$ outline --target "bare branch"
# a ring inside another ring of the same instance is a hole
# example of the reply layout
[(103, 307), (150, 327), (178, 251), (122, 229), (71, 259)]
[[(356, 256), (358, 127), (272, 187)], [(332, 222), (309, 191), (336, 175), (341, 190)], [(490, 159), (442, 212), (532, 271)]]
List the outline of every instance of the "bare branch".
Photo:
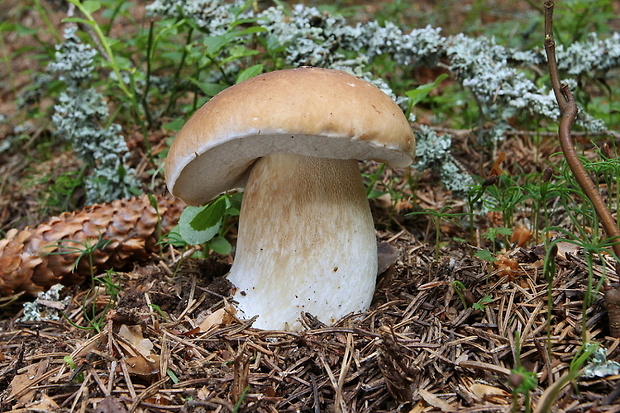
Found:
[[(545, 17), (545, 32), (544, 45), (548, 60), (549, 72), (553, 89), (561, 112), (561, 116), (558, 133), (561, 147), (568, 164), (578, 183), (592, 203), (608, 238), (614, 241), (612, 247), (616, 257), (620, 259), (620, 231), (614, 219), (597, 187), (584, 168), (577, 155), (571, 133), (572, 125), (576, 118), (578, 109), (573, 97), (567, 85), (560, 83), (555, 51), (555, 42), (553, 34), (553, 17), (554, 1), (546, 1), (544, 5)], [(620, 275), (620, 263), (616, 264), (616, 272)]]

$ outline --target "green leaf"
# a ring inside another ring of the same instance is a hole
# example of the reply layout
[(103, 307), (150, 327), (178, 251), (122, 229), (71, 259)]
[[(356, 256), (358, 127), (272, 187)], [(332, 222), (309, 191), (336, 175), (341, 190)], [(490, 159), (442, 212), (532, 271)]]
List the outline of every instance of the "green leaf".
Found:
[(7, 21), (4, 21), (0, 23), (0, 32), (10, 32), (15, 30), (16, 29), (16, 25)]
[(231, 47), (228, 51), (229, 56), (221, 60), (224, 63), (229, 62), (240, 59), (245, 57), (257, 55), (259, 52), (256, 50), (249, 49), (244, 46), (238, 45), (240, 46), (235, 46)]
[(160, 239), (159, 244), (164, 245), (170, 245), (179, 248), (184, 248), (189, 244), (181, 237), (179, 228), (177, 224), (168, 234), (166, 234)]
[(173, 383), (174, 384), (178, 383), (180, 381), (174, 372), (169, 368), (167, 368), (166, 373)]
[(215, 36), (207, 37), (203, 42), (207, 48), (207, 52), (212, 56), (214, 56), (218, 53), (229, 43), (233, 41), (238, 37), (244, 36), (250, 34), (258, 33), (267, 31), (267, 29), (260, 27), (252, 27), (239, 31), (232, 31), (220, 36)]
[(159, 56), (173, 62), (180, 62), (183, 55), (183, 53), (176, 51), (169, 51), (167, 52), (163, 52), (159, 54)]
[(410, 112), (412, 108), (428, 96), (432, 90), (436, 88), (440, 83), (449, 76), (445, 73), (438, 76), (434, 82), (420, 86), (415, 89), (404, 92), (409, 99), (408, 112)]
[(479, 258), (486, 261), (491, 262), (493, 262), (498, 261), (488, 249), (483, 249), (481, 250), (477, 251), (474, 255)]
[(237, 78), (236, 83), (239, 83), (243, 81), (258, 75), (263, 72), (263, 65), (261, 64), (256, 64), (244, 70), (239, 74)]
[(387, 192), (374, 189), (371, 189), (367, 196), (368, 199), (374, 199), (379, 197), (385, 194)]
[(493, 302), (493, 297), (490, 295), (486, 295), (480, 299), (478, 303), (485, 304)]
[(512, 235), (512, 231), (510, 228), (502, 227), (498, 227), (496, 228), (489, 228), (487, 232), (483, 234), (484, 238), (485, 238), (492, 241), (498, 239), (500, 235), (501, 236), (507, 236), (505, 237)]
[(93, 26), (95, 25), (95, 22), (86, 19), (80, 18), (70, 17), (68, 18), (63, 18), (62, 21), (64, 23), (79, 23), (88, 25)]
[(217, 54), (226, 44), (233, 40), (234, 36), (231, 36), (228, 34), (220, 36), (214, 36), (208, 37), (204, 40), (204, 44), (207, 48), (207, 53), (213, 56)]
[(88, 0), (83, 2), (82, 7), (83, 5), (84, 11), (88, 14), (92, 14), (98, 10), (101, 6), (100, 2), (98, 1)]
[(70, 369), (75, 369), (77, 365), (76, 364), (74, 360), (71, 356), (64, 356), (63, 359), (64, 362), (68, 365)]
[(222, 255), (229, 255), (232, 250), (232, 246), (225, 237), (221, 236), (217, 236), (210, 241), (208, 246), (212, 250)]
[(205, 207), (197, 207), (187, 206), (181, 214), (177, 227), (173, 230), (178, 233), (185, 242), (190, 245), (196, 245), (203, 244), (209, 241), (219, 232), (220, 225), (219, 221), (216, 225), (201, 231), (198, 231), (193, 228), (190, 223), (197, 215), (205, 209)]
[(182, 128), (186, 121), (183, 117), (179, 117), (174, 120), (163, 125), (163, 128), (167, 130), (174, 131), (178, 131)]
[(259, 33), (268, 31), (266, 28), (258, 26), (253, 26), (255, 27), (250, 27), (241, 31), (236, 34), (238, 36), (242, 36), (242, 35)]
[(25, 36), (26, 35), (28, 36), (36, 34), (39, 30), (35, 28), (29, 28), (23, 25), (19, 24), (15, 25), (15, 32), (21, 36)]
[(493, 297), (489, 295), (486, 295), (480, 299), (477, 303), (473, 303), (472, 306), (473, 309), (479, 310), (483, 311), (485, 308), (485, 304), (487, 304), (493, 302)]
[(203, 231), (213, 227), (220, 222), (226, 210), (226, 197), (220, 197), (209, 204), (196, 214), (190, 222), (192, 229), (199, 231)]
[(150, 205), (157, 211), (158, 211), (159, 205), (157, 200), (155, 196), (151, 194), (148, 194), (148, 197)]
[(194, 84), (199, 87), (204, 94), (208, 96), (214, 96), (223, 90), (226, 89), (226, 86), (214, 83), (204, 83), (197, 80), (193, 78), (190, 78), (190, 81)]

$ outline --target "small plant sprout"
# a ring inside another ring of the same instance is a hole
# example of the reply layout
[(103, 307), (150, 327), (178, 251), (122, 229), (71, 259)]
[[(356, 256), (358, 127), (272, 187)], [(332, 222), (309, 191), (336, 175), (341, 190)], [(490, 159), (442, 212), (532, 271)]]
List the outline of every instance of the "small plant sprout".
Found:
[(469, 308), (475, 300), (472, 293), (465, 286), (461, 281), (456, 280), (451, 283), (453, 289), (459, 298), (464, 308)]
[(406, 114), (407, 118), (411, 121), (415, 121), (415, 115), (412, 114), (412, 111), (415, 106), (423, 100), (445, 80), (449, 76), (446, 74), (440, 74), (434, 82), (422, 85), (405, 93), (408, 99)]
[[(103, 238), (103, 234), (100, 233), (98, 238), (87, 241), (70, 240), (61, 240), (49, 246), (56, 251), (46, 254), (49, 255), (74, 255), (73, 268), (74, 272), (80, 265), (86, 265), (90, 270), (90, 275), (92, 279), (95, 275), (94, 254), (98, 251), (104, 250), (111, 240)], [(81, 262), (86, 259), (87, 263), (85, 264)]]
[(507, 243), (508, 243), (512, 234), (512, 230), (510, 228), (500, 227), (493, 227), (487, 229), (483, 235), (484, 238), (490, 241), (493, 246), (493, 250), (495, 250), (498, 242), (503, 239)]
[(118, 294), (122, 291), (122, 286), (117, 282), (118, 274), (112, 270), (108, 270), (104, 275), (93, 278), (93, 284), (84, 296), (82, 303), (82, 315), (89, 325), (88, 327), (77, 326), (67, 315), (62, 313), (66, 320), (75, 327), (84, 330), (93, 330), (100, 333), (106, 322), (106, 317), (109, 310), (113, 308), (118, 298)]
[(531, 392), (536, 389), (538, 382), (536, 373), (529, 371), (523, 366), (521, 364), (521, 350), (522, 346), (520, 332), (516, 330), (514, 339), (515, 343), (515, 368), (510, 371), (511, 373), (509, 377), (510, 384), (513, 386), (513, 401), (512, 412), (520, 411), (518, 395), (520, 394), (524, 396), (524, 411), (527, 413), (531, 412)]
[(272, 72), (249, 79), (230, 88), (214, 97), (191, 118), (177, 136), (166, 159), (166, 174), (168, 186), (173, 194), (191, 205), (202, 205), (227, 189), (246, 186), (240, 212), (236, 256), (228, 278), (236, 287), (235, 301), (245, 317), (260, 316), (253, 326), (265, 329), (301, 329), (299, 319), (302, 312), (307, 312), (330, 324), (347, 314), (368, 309), (373, 295), (377, 272), (377, 251), (375, 230), (357, 160), (376, 159), (398, 166), (408, 166), (412, 161), (415, 145), (414, 135), (402, 111), (395, 102), (373, 85), (341, 71), (306, 67)]
[(598, 349), (598, 345), (591, 343), (587, 343), (582, 346), (571, 361), (569, 371), (562, 376), (550, 386), (546, 388), (539, 398), (538, 403), (533, 413), (546, 413), (552, 411), (552, 407), (556, 402), (563, 388), (577, 379), (583, 372), (582, 368), (592, 357)]
[(486, 295), (476, 302), (474, 294), (468, 289), (465, 286), (461, 281), (456, 280), (451, 283), (453, 289), (456, 293), (464, 307), (465, 308), (472, 308), (475, 310), (484, 311), (486, 304), (493, 302), (493, 298), (489, 295)]
[(71, 376), (72, 380), (76, 383), (82, 383), (84, 380), (84, 375), (80, 368), (78, 370), (78, 366), (74, 359), (71, 356), (67, 355), (68, 356), (64, 356), (63, 360), (65, 363), (73, 372)]
[(472, 308), (476, 310), (484, 311), (485, 309), (486, 304), (488, 304), (494, 301), (493, 297), (489, 295), (484, 295), (479, 301), (472, 304)]
[(464, 217), (462, 216), (468, 217), (471, 213), (465, 213), (453, 212), (453, 206), (447, 205), (438, 210), (428, 208), (423, 210), (410, 213), (406, 215), (428, 215), (430, 218), (430, 223), (434, 229), (435, 241), (435, 254), (436, 260), (439, 256), (442, 244), (440, 240), (441, 238), (441, 221), (458, 224), (459, 218)]

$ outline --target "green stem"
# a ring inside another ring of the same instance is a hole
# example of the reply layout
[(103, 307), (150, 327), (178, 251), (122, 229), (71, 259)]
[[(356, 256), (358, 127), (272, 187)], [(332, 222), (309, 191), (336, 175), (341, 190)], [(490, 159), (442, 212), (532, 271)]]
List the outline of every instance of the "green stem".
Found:
[(177, 100), (176, 98), (178, 93), (179, 87), (179, 81), (182, 69), (184, 68), (187, 57), (188, 51), (188, 46), (190, 45), (193, 32), (193, 28), (190, 27), (187, 34), (186, 43), (182, 53), (181, 60), (175, 72), (174, 77), (173, 84), (173, 88), (172, 92), (170, 96), (169, 102), (164, 112), (165, 113), (169, 113)]
[[(149, 28), (147, 45), (146, 56), (146, 74), (145, 87), (143, 95), (141, 101), (147, 124), (152, 127), (152, 120), (148, 106), (148, 96), (150, 88), (151, 81), (152, 65), (152, 48), (153, 44), (154, 22), (151, 20), (149, 23)], [(150, 148), (150, 144), (148, 141), (148, 136), (145, 136), (145, 144)]]
[(44, 22), (48, 32), (52, 34), (57, 44), (61, 43), (62, 41), (61, 37), (56, 28), (52, 23), (49, 18), (47, 12), (41, 4), (40, 0), (35, 0), (34, 5), (39, 15)]
[(585, 362), (589, 359), (596, 349), (598, 347), (594, 345), (587, 345), (582, 354), (572, 361), (569, 371), (551, 386), (546, 389), (541, 396), (534, 412), (535, 413), (542, 413), (551, 412), (554, 404), (559, 394), (564, 387), (579, 377), (581, 373), (581, 368)]
[(80, 0), (67, 0), (71, 3), (75, 5), (86, 18), (98, 37), (106, 53), (111, 67), (116, 76), (119, 87), (125, 96), (132, 101), (137, 114), (140, 114), (135, 95), (131, 93), (123, 81), (120, 70), (114, 56), (114, 54), (107, 39), (100, 26), (94, 18), (91, 13), (86, 10)]

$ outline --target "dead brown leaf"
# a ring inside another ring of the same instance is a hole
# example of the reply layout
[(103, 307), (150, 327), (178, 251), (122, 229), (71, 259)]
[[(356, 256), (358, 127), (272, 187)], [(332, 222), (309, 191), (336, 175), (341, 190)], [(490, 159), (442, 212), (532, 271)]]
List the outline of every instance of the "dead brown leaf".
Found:
[(125, 359), (129, 373), (135, 375), (145, 377), (157, 375), (159, 372), (159, 356), (155, 355), (151, 355), (148, 359), (140, 354), (139, 356), (129, 357)]
[(424, 389), (419, 389), (418, 393), (424, 400), (428, 404), (433, 407), (438, 408), (443, 412), (453, 412), (458, 410), (451, 405), (435, 395)]
[(125, 339), (128, 343), (144, 357), (149, 358), (152, 356), (153, 344), (151, 341), (143, 336), (141, 327), (137, 325), (129, 326), (123, 324), (120, 328), (118, 334), (121, 338)]
[(217, 326), (224, 325), (230, 325), (234, 320), (233, 314), (237, 311), (230, 305), (226, 306), (221, 308), (206, 317), (198, 326), (201, 332), (206, 332)]
[(96, 405), (95, 413), (126, 413), (127, 411), (117, 400), (114, 396), (106, 396), (101, 402)]
[(34, 400), (35, 394), (35, 390), (30, 390), (24, 393), (24, 390), (32, 386), (35, 381), (39, 364), (31, 364), (27, 369), (26, 373), (15, 375), (9, 385), (10, 391), (9, 395), (12, 397), (16, 397), (20, 405), (25, 405), (30, 403)]
[(481, 383), (475, 382), (468, 389), (481, 401), (487, 401), (496, 404), (509, 404), (509, 400), (510, 394), (506, 391), (497, 387)]

